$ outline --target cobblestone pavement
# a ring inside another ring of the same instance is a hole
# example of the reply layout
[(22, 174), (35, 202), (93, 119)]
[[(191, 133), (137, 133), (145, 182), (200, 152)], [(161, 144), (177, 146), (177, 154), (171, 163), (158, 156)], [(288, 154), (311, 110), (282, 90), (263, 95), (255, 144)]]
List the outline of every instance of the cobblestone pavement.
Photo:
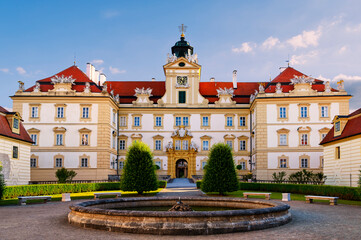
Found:
[(0, 240), (17, 239), (28, 239), (26, 240), (37, 239), (108, 239), (198, 239), (262, 239), (361, 239), (361, 207), (357, 206), (341, 205), (333, 206), (323, 203), (306, 204), (305, 202), (297, 201), (289, 202), (293, 219), (290, 223), (280, 227), (257, 231), (205, 236), (164, 236), (144, 235), (126, 234), (114, 232), (108, 232), (100, 230), (84, 229), (70, 225), (67, 221), (67, 215), (69, 211), (69, 205), (72, 203), (84, 201), (84, 199), (70, 202), (52, 202), (45, 204), (32, 204), (25, 206), (10, 206), (0, 207)]

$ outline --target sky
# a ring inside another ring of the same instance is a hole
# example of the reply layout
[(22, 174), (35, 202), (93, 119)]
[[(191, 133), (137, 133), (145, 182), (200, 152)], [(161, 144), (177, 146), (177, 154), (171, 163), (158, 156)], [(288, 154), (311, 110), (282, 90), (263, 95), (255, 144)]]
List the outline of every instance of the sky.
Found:
[(73, 65), (75, 59), (77, 67), (86, 72), (86, 63), (91, 62), (106, 75), (108, 80), (150, 80), (154, 78), (160, 81), (165, 81), (162, 65), (166, 64), (166, 57), (174, 43), (179, 40), (180, 34), (178, 27), (182, 24), (187, 25), (186, 39), (193, 47), (202, 68), (201, 81), (208, 81), (212, 76), (218, 81), (232, 81), (232, 70), (237, 70), (238, 81), (256, 82), (267, 81), (280, 73), (280, 67), (286, 67), (288, 59), (291, 66), (307, 75), (320, 79), (330, 81), (332, 87), (336, 88), (338, 80), (344, 79), (346, 91), (354, 96), (350, 102), (350, 110), (361, 108), (361, 1), (316, 0), (288, 1), (284, 0), (266, 1), (225, 0), (221, 1), (190, 0), (174, 1), (157, 0), (147, 1), (119, 1), (71, 0), (34, 1), (0, 0), (0, 80), (3, 87), (0, 88), (0, 105), (11, 109), (12, 103), (10, 97), (18, 90), (18, 80), (25, 82), (25, 88), (31, 87), (36, 81), (53, 75)]

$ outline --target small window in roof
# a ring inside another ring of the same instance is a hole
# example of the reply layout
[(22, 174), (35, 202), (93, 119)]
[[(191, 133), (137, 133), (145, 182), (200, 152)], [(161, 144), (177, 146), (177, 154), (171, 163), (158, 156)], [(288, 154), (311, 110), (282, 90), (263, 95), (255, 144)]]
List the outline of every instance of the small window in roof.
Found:
[(180, 62), (178, 65), (181, 67), (184, 67), (185, 65), (185, 63), (184, 62)]

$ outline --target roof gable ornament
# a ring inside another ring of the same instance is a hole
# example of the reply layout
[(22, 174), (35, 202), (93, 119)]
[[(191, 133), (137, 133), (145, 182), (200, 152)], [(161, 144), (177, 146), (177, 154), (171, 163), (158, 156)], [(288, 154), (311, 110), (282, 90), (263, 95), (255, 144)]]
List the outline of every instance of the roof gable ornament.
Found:
[(283, 88), (282, 90), (281, 84), (279, 81), (276, 85), (276, 89), (274, 90), (276, 90), (276, 94), (280, 94), (283, 93)]
[(337, 86), (338, 84), (337, 89), (340, 91), (345, 91), (344, 86), (344, 80), (339, 80), (341, 81), (337, 82)]
[(231, 99), (234, 95), (234, 89), (232, 88), (227, 88), (225, 87), (224, 89), (220, 88), (215, 91), (217, 91), (217, 95), (219, 98), (219, 100), (215, 102), (216, 106), (227, 105), (234, 105), (237, 103)]
[(328, 80), (325, 84), (325, 93), (331, 93), (331, 88), (330, 83)]
[(298, 76), (294, 75), (294, 78), (291, 79), (292, 84), (294, 85), (299, 84), (303, 84), (307, 83), (309, 84), (313, 84), (315, 80), (314, 78), (303, 75), (302, 76)]
[(34, 93), (40, 92), (40, 83), (38, 82), (37, 81), (33, 90)]
[(73, 94), (75, 94), (76, 90), (72, 90), (72, 85), (75, 85), (74, 81), (77, 79), (72, 78), (72, 75), (67, 77), (63, 75), (60, 76), (56, 75), (55, 76), (51, 78), (51, 83), (54, 84), (54, 89), (47, 91), (51, 94), (61, 95), (64, 94), (66, 95), (70, 93)]
[(84, 93), (90, 93), (91, 91), (90, 87), (90, 83), (88, 82), (85, 83)]
[(317, 94), (317, 90), (313, 90), (312, 87), (312, 85), (315, 81), (315, 79), (311, 77), (305, 76), (306, 75), (298, 76), (294, 75), (294, 77), (295, 78), (291, 79), (291, 85), (294, 85), (294, 90), (293, 90), (288, 93), (296, 95), (313, 95)]
[(180, 126), (179, 128), (173, 131), (172, 136), (173, 137), (178, 137), (182, 138), (189, 137), (193, 137), (192, 133), (187, 129), (183, 126)]
[(54, 84), (61, 83), (69, 83), (74, 84), (74, 81), (77, 79), (73, 79), (72, 76), (73, 75), (66, 77), (64, 75), (60, 76), (56, 75), (55, 76), (51, 78), (51, 82)]
[(134, 88), (135, 94), (133, 95), (137, 97), (137, 100), (132, 102), (134, 106), (135, 105), (143, 105), (141, 106), (148, 105), (152, 105), (153, 103), (153, 101), (150, 101), (150, 97), (154, 95), (150, 94), (152, 93), (152, 89), (148, 87), (146, 90), (143, 86), (143, 88)]

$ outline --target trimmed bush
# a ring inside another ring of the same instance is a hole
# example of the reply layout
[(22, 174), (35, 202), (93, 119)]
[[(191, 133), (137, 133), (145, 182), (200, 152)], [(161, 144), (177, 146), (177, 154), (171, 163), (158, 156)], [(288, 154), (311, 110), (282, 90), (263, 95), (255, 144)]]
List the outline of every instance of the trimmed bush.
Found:
[(229, 146), (223, 143), (218, 143), (212, 146), (207, 163), (207, 168), (205, 169), (205, 173), (204, 177), (202, 181), (201, 188), (203, 192), (217, 192), (221, 195), (223, 195), (227, 192), (237, 191), (239, 186), (233, 158), (232, 152)]
[(71, 180), (78, 174), (75, 171), (71, 170), (70, 171), (63, 167), (62, 168), (57, 170), (55, 176), (56, 174), (57, 180), (58, 178), (58, 183), (65, 183), (73, 181)]
[(49, 184), (29, 185), (25, 185), (11, 186), (5, 187), (4, 195), (4, 199), (15, 198), (19, 196), (30, 196), (49, 195), (65, 193), (72, 193), (89, 192), (98, 191), (119, 190), (120, 186), (119, 182), (109, 183), (104, 183), (88, 183), (66, 184)]
[(293, 193), (309, 195), (314, 195), (329, 196), (338, 197), (345, 200), (361, 200), (361, 189), (356, 187), (335, 186), (325, 185), (320, 185), (298, 184), (288, 184), (266, 183), (248, 183), (240, 182), (240, 189), (243, 190), (265, 191), (276, 192)]
[(282, 171), (280, 172), (274, 172), (272, 175), (273, 180), (277, 182), (277, 183), (281, 183), (285, 181), (286, 172)]
[(167, 181), (161, 180), (162, 181), (158, 181), (158, 187), (161, 188), (165, 188), (167, 185)]
[(147, 191), (157, 190), (158, 186), (158, 183), (153, 163), (153, 156), (149, 146), (142, 142), (134, 141), (127, 152), (125, 164), (121, 181), (121, 189), (125, 191), (137, 191), (139, 195)]
[(197, 182), (196, 180), (196, 185), (197, 189), (200, 189), (201, 188), (201, 184), (202, 182), (203, 181), (199, 180)]

